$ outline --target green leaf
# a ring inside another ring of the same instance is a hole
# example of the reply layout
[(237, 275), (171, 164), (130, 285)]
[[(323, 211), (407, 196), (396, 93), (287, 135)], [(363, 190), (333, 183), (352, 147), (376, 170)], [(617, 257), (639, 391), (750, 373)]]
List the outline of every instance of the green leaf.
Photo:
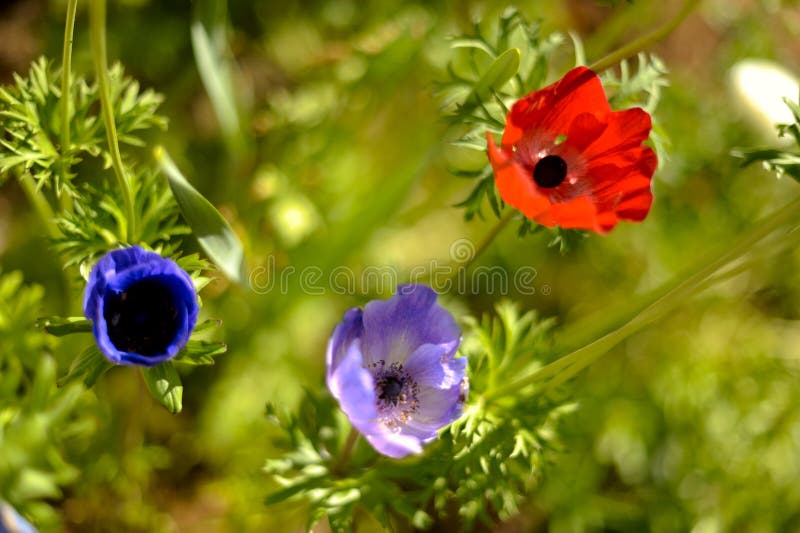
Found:
[(200, 21), (194, 21), (191, 26), (191, 36), (192, 46), (198, 71), (220, 125), (226, 138), (234, 138), (241, 132), (235, 103), (233, 97), (235, 93), (228, 62), (215, 45), (206, 29)]
[(221, 326), (222, 322), (220, 319), (208, 319), (197, 324), (192, 332), (192, 336), (200, 333), (205, 332), (217, 327)]
[(264, 500), (265, 505), (270, 506), (284, 501), (297, 495), (302, 491), (319, 486), (321, 480), (325, 476), (316, 476), (289, 485), (284, 488), (269, 493)]
[(62, 494), (52, 474), (47, 472), (32, 468), (27, 468), (22, 471), (17, 479), (15, 484), (11, 489), (12, 493), (18, 498), (24, 500), (46, 498), (60, 498)]
[(33, 411), (38, 411), (42, 410), (48, 405), (48, 401), (55, 382), (56, 365), (52, 357), (46, 356), (41, 359), (37, 368), (32, 388), (29, 393), (30, 406)]
[(738, 150), (731, 152), (734, 156), (743, 158), (742, 167), (747, 166), (755, 162), (759, 161), (769, 170), (777, 173), (777, 175), (787, 174), (796, 180), (800, 182), (800, 154), (796, 154), (782, 150), (766, 148), (767, 149), (752, 149)]
[(792, 100), (788, 98), (784, 97), (783, 101), (790, 109), (795, 119), (795, 123), (800, 123), (800, 102), (796, 103)]
[(171, 189), (184, 218), (206, 253), (216, 265), (231, 280), (240, 284), (245, 277), (244, 253), (242, 245), (232, 228), (212, 204), (189, 183), (163, 148), (157, 147), (155, 153), (156, 159), (162, 172), (167, 176)]
[(67, 375), (58, 380), (58, 386), (61, 387), (75, 380), (82, 378), (87, 388), (91, 388), (96, 383), (97, 379), (107, 371), (114, 366), (114, 365), (105, 358), (96, 345), (92, 344), (73, 360)]
[[(0, 128), (5, 134), (0, 142), (0, 171), (5, 175), (18, 175), (34, 181), (38, 190), (43, 187), (52, 188), (59, 197), (65, 194), (74, 195), (77, 191), (72, 182), (76, 174), (68, 169), (86, 156), (107, 158), (105, 129), (99, 126), (97, 111), (99, 99), (99, 88), (97, 82), (90, 84), (81, 76), (73, 76), (72, 83), (76, 96), (69, 126), (72, 133), (70, 150), (64, 150), (52, 142), (61, 136), (60, 100), (61, 70), (42, 56), (32, 64), (27, 76), (15, 75), (13, 84), (0, 89)], [(122, 142), (138, 146), (144, 145), (143, 134), (152, 128), (166, 129), (166, 119), (155, 113), (163, 98), (151, 90), (141, 91), (138, 83), (125, 75), (121, 65), (117, 64), (109, 69), (110, 90), (119, 137)], [(55, 172), (63, 166), (65, 172)]]
[(142, 374), (146, 384), (153, 397), (169, 410), (173, 414), (179, 413), (182, 409), (182, 396), (183, 388), (180, 377), (172, 363), (168, 361), (152, 367), (142, 369)]
[(84, 333), (92, 331), (92, 322), (82, 317), (64, 317), (52, 316), (39, 318), (36, 323), (37, 327), (43, 329), (50, 334), (58, 337), (76, 333)]
[(496, 54), (492, 48), (487, 42), (480, 38), (472, 37), (461, 38), (453, 39), (451, 43), (451, 48), (469, 48), (478, 49), (486, 53), (490, 58), (495, 58)]
[(227, 347), (224, 343), (195, 340), (190, 340), (182, 350), (175, 357), (174, 362), (177, 363), (192, 365), (214, 365), (213, 357), (227, 352)]
[(491, 97), (493, 92), (498, 91), (519, 71), (521, 56), (519, 48), (512, 48), (507, 50), (496, 59), (474, 87), (471, 98), (476, 98), (480, 101), (484, 101)]

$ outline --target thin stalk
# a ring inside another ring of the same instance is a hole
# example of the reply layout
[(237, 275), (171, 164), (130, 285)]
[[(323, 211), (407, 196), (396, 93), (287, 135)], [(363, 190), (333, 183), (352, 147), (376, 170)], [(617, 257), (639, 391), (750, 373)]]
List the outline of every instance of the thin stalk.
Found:
[[(748, 257), (731, 267), (717, 272), (713, 275), (705, 280), (698, 288), (698, 292), (716, 284), (729, 280), (748, 271), (770, 256), (762, 253), (762, 254)], [(790, 234), (776, 243), (761, 243), (762, 248), (765, 248), (767, 253), (775, 254), (787, 250), (794, 250), (800, 243), (800, 228), (790, 231)]]
[(652, 298), (640, 308), (633, 311), (621, 326), (592, 342), (566, 355), (528, 375), (490, 392), (486, 395), (486, 399), (501, 397), (551, 378), (544, 388), (542, 392), (553, 388), (568, 380), (619, 343), (637, 331), (673, 310), (688, 299), (700, 289), (706, 287), (706, 280), (726, 265), (748, 253), (752, 246), (778, 229), (792, 222), (797, 222), (800, 217), (800, 198), (797, 198), (776, 212), (766, 218), (736, 241), (732, 246), (698, 267), (689, 275), (669, 282), (652, 293)]
[(491, 229), (477, 245), (474, 252), (464, 263), (459, 265), (455, 270), (453, 277), (457, 279), (461, 273), (465, 272), (488, 248), (494, 240), (515, 216), (517, 210), (509, 208), (502, 216), (492, 229)]
[(45, 226), (50, 237), (55, 237), (57, 233), (54, 223), (55, 215), (50, 205), (43, 195), (37, 190), (32, 177), (28, 173), (20, 176), (18, 180), (26, 196), (27, 196), (37, 215)]
[(600, 72), (613, 66), (623, 60), (633, 56), (657, 43), (662, 40), (678, 27), (683, 21), (697, 6), (701, 0), (685, 0), (684, 4), (674, 18), (655, 30), (624, 46), (607, 55), (589, 66), (590, 69), (596, 72)]
[(333, 472), (339, 473), (343, 472), (351, 456), (356, 443), (360, 434), (355, 427), (352, 427), (347, 437), (344, 445), (338, 459), (332, 469)]
[[(61, 110), (61, 130), (60, 134), (61, 150), (61, 159), (60, 172), (62, 180), (66, 181), (69, 173), (69, 167), (66, 161), (66, 156), (71, 147), (70, 130), (71, 84), (71, 63), (74, 29), (78, 0), (68, 0), (66, 21), (65, 26), (62, 59), (61, 98), (60, 104)], [(69, 209), (69, 197), (62, 194), (60, 198), (62, 209)]]
[(513, 218), (517, 210), (509, 208), (503, 215), (498, 222), (482, 240), (478, 245), (473, 255), (463, 267), (466, 268), (486, 251), (493, 241), (497, 237)]
[(127, 220), (126, 233), (126, 240), (131, 243), (136, 241), (136, 221), (132, 190), (121, 156), (111, 100), (107, 68), (106, 33), (105, 21), (106, 17), (106, 5), (105, 0), (91, 0), (90, 5), (90, 26), (92, 53), (99, 88), (103, 118), (107, 134), (108, 146), (114, 171), (122, 196)]

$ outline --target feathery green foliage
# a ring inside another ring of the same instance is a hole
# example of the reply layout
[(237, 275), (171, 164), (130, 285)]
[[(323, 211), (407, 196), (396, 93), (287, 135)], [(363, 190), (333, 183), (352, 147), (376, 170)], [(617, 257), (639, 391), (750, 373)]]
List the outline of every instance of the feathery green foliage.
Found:
[[(106, 167), (111, 163), (107, 154), (105, 133), (99, 113), (99, 91), (96, 83), (89, 83), (79, 76), (74, 79), (70, 119), (71, 147), (60, 147), (59, 140), (62, 126), (60, 112), (61, 91), (60, 86), (61, 72), (42, 56), (32, 65), (27, 77), (14, 74), (14, 85), (0, 88), (0, 125), (5, 133), (0, 142), (0, 180), (9, 175), (30, 175), (35, 181), (37, 189), (50, 188), (59, 196), (65, 193), (78, 195), (73, 182), (76, 176), (71, 169), (86, 156), (95, 157), (102, 156)], [(120, 141), (131, 146), (144, 146), (143, 133), (152, 127), (166, 129), (166, 119), (156, 113), (163, 97), (151, 90), (142, 91), (137, 81), (125, 76), (121, 65), (116, 64), (109, 71), (110, 88)]]
[(35, 285), (25, 285), (20, 271), (4, 274), (0, 273), (0, 399), (0, 500), (6, 500), (19, 511), (43, 526), (54, 527), (59, 523), (58, 515), (48, 501), (62, 496), (62, 488), (78, 480), (80, 473), (79, 469), (69, 463), (64, 451), (65, 444), (87, 437), (94, 430), (90, 416), (90, 403), (80, 385), (56, 388), (56, 363), (48, 353), (52, 348), (52, 338), (33, 327), (42, 303), (43, 289)]
[[(88, 277), (88, 272), (95, 261), (106, 252), (124, 241), (127, 223), (118, 189), (104, 183), (99, 188), (85, 183), (73, 201), (73, 209), (58, 216), (55, 222), (60, 234), (53, 239), (54, 249), (62, 255), (65, 267), (78, 266), (84, 277)], [(140, 238), (153, 249), (164, 255), (174, 254), (180, 244), (179, 238), (191, 232), (180, 220), (177, 206), (163, 178), (153, 170), (144, 170), (137, 173), (132, 182), (134, 187), (136, 213), (139, 218)], [(198, 266), (209, 267), (207, 263)]]
[[(452, 143), (455, 147), (482, 152), (486, 151), (486, 132), (502, 133), (506, 114), (510, 105), (525, 94), (542, 86), (546, 78), (551, 57), (565, 42), (564, 36), (558, 32), (542, 37), (539, 22), (528, 22), (518, 10), (510, 8), (500, 18), (496, 27), (482, 27), (477, 21), (473, 27), (473, 35), (452, 39), (453, 57), (447, 67), (448, 79), (438, 85), (442, 112), (453, 125), (456, 138)], [(465, 219), (470, 220), (476, 216), (483, 218), (481, 209), (485, 200), (499, 218), (503, 202), (497, 197), (492, 170), (487, 161), (481, 169), (453, 168), (452, 173), (476, 181), (473, 191), (457, 206), (465, 208)]]
[[(119, 63), (108, 70), (109, 96), (114, 115), (118, 140), (126, 149), (127, 162), (134, 171), (129, 184), (137, 230), (136, 242), (127, 242), (130, 224), (120, 188), (106, 178), (112, 159), (100, 114), (100, 87), (77, 76), (73, 81), (70, 112), (70, 147), (60, 147), (60, 73), (43, 57), (32, 65), (28, 77), (15, 76), (15, 85), (0, 90), (0, 121), (7, 132), (0, 151), (0, 173), (34, 178), (38, 196), (48, 187), (58, 196), (68, 193), (70, 198), (54, 216), (53, 249), (62, 256), (64, 268), (77, 267), (75, 280), (83, 284), (95, 262), (108, 251), (129, 244), (143, 244), (162, 255), (173, 257), (181, 268), (189, 273), (198, 292), (211, 280), (204, 273), (212, 269), (211, 264), (196, 254), (181, 254), (181, 239), (192, 232), (182, 220), (178, 206), (166, 180), (154, 166), (154, 162), (140, 162), (141, 155), (130, 150), (145, 146), (145, 138), (153, 129), (166, 129), (166, 120), (156, 112), (163, 98), (151, 90), (141, 91), (138, 82), (125, 76)], [(174, 413), (181, 410), (181, 390), (180, 378), (171, 364), (143, 374), (156, 399)], [(89, 388), (112, 366), (93, 344), (75, 358), (68, 372), (58, 382), (62, 385), (81, 379)], [(176, 361), (191, 365), (213, 364), (213, 357), (226, 351), (225, 344), (194, 339)], [(91, 332), (79, 317), (49, 317), (39, 321), (44, 330), (59, 335)], [(78, 175), (70, 171), (87, 156), (101, 159), (101, 165), (80, 167), (99, 172), (100, 176)], [(90, 177), (100, 178), (98, 186)], [(50, 202), (45, 196), (38, 201)]]
[(773, 172), (779, 177), (787, 175), (800, 182), (800, 101), (797, 103), (785, 98), (784, 102), (790, 109), (794, 118), (794, 123), (776, 125), (779, 137), (788, 136), (792, 138), (795, 147), (794, 151), (772, 148), (740, 149), (733, 152), (735, 156), (743, 158), (742, 166), (746, 166), (755, 162), (760, 161), (766, 170)]

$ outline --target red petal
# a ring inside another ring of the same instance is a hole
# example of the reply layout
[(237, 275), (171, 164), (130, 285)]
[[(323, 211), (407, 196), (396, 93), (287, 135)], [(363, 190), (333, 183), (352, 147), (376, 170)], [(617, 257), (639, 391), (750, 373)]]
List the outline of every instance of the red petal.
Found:
[[(611, 110), (598, 77), (584, 66), (570, 71), (558, 82), (532, 93), (515, 103), (507, 118), (501, 148), (497, 147), (491, 135), (487, 136), (489, 158), (494, 170), (497, 188), (504, 201), (523, 212), (525, 216), (543, 225), (585, 229), (603, 233), (613, 228), (620, 219), (640, 221), (646, 217), (652, 204), (651, 179), (657, 165), (655, 152), (641, 144), (648, 138), (651, 128), (651, 118), (644, 110), (637, 108), (616, 112)], [(568, 150), (579, 153), (587, 164), (581, 172), (583, 186), (572, 192), (587, 191), (566, 201), (558, 201), (571, 196), (567, 190), (553, 195), (535, 186), (529, 170), (515, 160), (514, 147), (530, 133), (556, 137), (565, 133)], [(587, 181), (591, 188), (586, 191)]]
[(649, 147), (642, 148), (642, 156), (636, 168), (638, 175), (634, 178), (629, 178), (630, 183), (630, 187), (623, 196), (616, 208), (617, 215), (622, 219), (634, 221), (641, 221), (645, 219), (649, 211), (653, 201), (653, 197), (650, 186), (651, 184), (651, 178), (657, 165), (657, 158), (655, 152)]
[[(612, 212), (620, 219), (635, 221), (645, 220), (653, 200), (651, 190), (651, 179), (657, 165), (656, 155), (651, 148), (642, 146), (642, 142), (648, 138), (651, 128), (651, 117), (641, 108), (636, 108), (608, 114), (608, 125), (594, 141), (587, 144), (588, 134), (583, 136), (576, 134), (574, 144), (583, 148), (583, 154), (588, 160), (587, 178), (593, 183), (592, 195), (601, 212)], [(573, 129), (581, 133), (581, 116), (573, 125)], [(572, 144), (574, 139), (568, 138), (565, 142)], [(583, 126), (584, 131), (589, 129)]]
[(651, 179), (657, 164), (657, 159), (653, 150), (648, 147), (639, 146), (624, 153), (625, 157), (619, 156), (616, 161), (620, 165), (614, 164), (606, 164), (590, 168), (588, 178), (594, 182), (594, 187), (591, 193), (601, 212), (610, 211), (616, 214), (620, 219), (636, 221), (642, 221), (647, 215), (653, 200), (651, 189)]
[(572, 122), (569, 127), (566, 143), (574, 147), (579, 151), (583, 152), (586, 148), (595, 142), (607, 129), (609, 124), (606, 120), (601, 120), (597, 115), (590, 113), (580, 113)]
[(495, 174), (495, 183), (501, 197), (505, 202), (519, 210), (527, 217), (543, 224), (552, 227), (553, 223), (548, 224), (543, 221), (547, 219), (551, 204), (549, 198), (539, 193), (529, 173), (514, 160), (511, 154), (497, 147), (490, 133), (487, 133), (488, 149), (488, 155)]
[(588, 196), (580, 196), (567, 202), (561, 203), (553, 204), (551, 211), (553, 225), (557, 225), (566, 229), (585, 229), (600, 232), (604, 232), (597, 220), (597, 209)]
[[(584, 136), (576, 139), (590, 164), (601, 164), (608, 163), (607, 158), (616, 156), (621, 152), (634, 148), (638, 148), (649, 136), (651, 129), (651, 119), (649, 114), (641, 108), (633, 108), (622, 111), (608, 113), (602, 122), (607, 122), (607, 127), (600, 132), (593, 142), (585, 143), (588, 139)], [(573, 140), (568, 136), (566, 143), (573, 144)], [(576, 120), (574, 127), (580, 126), (580, 121)]]
[(561, 80), (528, 95), (514, 104), (508, 116), (502, 142), (503, 146), (509, 146), (518, 142), (526, 131), (534, 128), (548, 131), (554, 135), (567, 134), (569, 126), (575, 118), (582, 113), (601, 113), (610, 111), (610, 107), (599, 79), (594, 72), (585, 67), (576, 67), (567, 73)]

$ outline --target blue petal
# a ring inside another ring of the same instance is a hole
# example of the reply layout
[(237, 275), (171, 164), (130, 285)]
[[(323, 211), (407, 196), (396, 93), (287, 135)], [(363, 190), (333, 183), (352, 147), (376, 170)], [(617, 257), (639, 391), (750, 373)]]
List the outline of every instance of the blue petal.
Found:
[(110, 251), (98, 261), (91, 271), (84, 295), (84, 314), (89, 320), (94, 320), (97, 309), (97, 300), (102, 298), (105, 291), (108, 280), (114, 278), (117, 273), (133, 266), (151, 263), (156, 263), (164, 260), (161, 256), (153, 252), (149, 252), (138, 246), (132, 246), (127, 248)]
[[(199, 310), (196, 291), (190, 276), (173, 261), (154, 252), (149, 252), (138, 246), (133, 246), (123, 249), (113, 250), (100, 259), (91, 271), (84, 295), (84, 315), (93, 322), (93, 332), (99, 348), (110, 362), (117, 364), (152, 366), (170, 359), (176, 355), (186, 344), (196, 323)], [(163, 353), (144, 356), (140, 354), (119, 350), (109, 338), (107, 325), (104, 314), (105, 299), (109, 294), (123, 292), (134, 283), (147, 279), (153, 279), (171, 290), (178, 315), (179, 326), (174, 337)]]
[(326, 355), (327, 378), (330, 379), (330, 377), (337, 368), (351, 343), (362, 335), (363, 331), (362, 316), (362, 311), (358, 308), (352, 308), (345, 313), (343, 321), (338, 324), (335, 328), (328, 343)]
[(424, 285), (400, 285), (397, 290), (397, 294), (388, 300), (378, 300), (369, 302), (365, 307), (363, 318), (364, 329), (363, 352), (367, 364), (383, 359), (387, 365), (396, 362), (403, 362), (422, 344), (441, 344), (453, 352), (458, 345), (461, 332), (452, 315), (436, 303), (437, 294), (430, 288)]

